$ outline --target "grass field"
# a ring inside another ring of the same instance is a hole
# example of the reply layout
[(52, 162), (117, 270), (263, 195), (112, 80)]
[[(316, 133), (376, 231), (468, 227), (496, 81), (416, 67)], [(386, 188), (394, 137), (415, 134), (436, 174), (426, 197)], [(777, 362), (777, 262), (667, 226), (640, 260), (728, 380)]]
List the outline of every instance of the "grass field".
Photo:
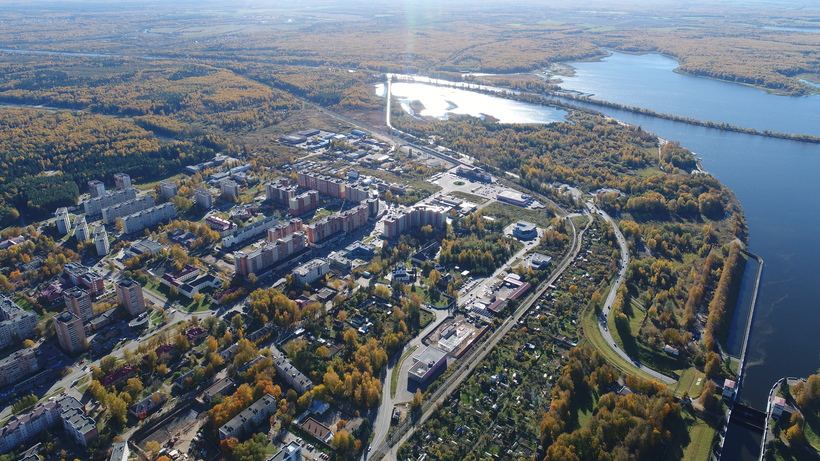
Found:
[(535, 224), (539, 227), (545, 228), (549, 226), (552, 216), (545, 210), (535, 210), (523, 208), (508, 204), (496, 201), (489, 204), (483, 210), (484, 214), (488, 216), (495, 216), (504, 219), (505, 225), (516, 221), (523, 220), (531, 222)]
[(683, 427), (672, 431), (673, 437), (664, 456), (663, 461), (689, 460), (698, 461), (708, 461), (716, 431), (714, 422), (710, 420), (705, 420), (703, 415), (694, 415), (687, 410), (681, 413)]
[(675, 394), (679, 396), (688, 391), (689, 396), (695, 398), (699, 396), (706, 381), (704, 374), (695, 368), (690, 368), (682, 371), (677, 385), (674, 390)]
[(471, 202), (476, 204), (481, 205), (488, 202), (490, 199), (481, 196), (460, 191), (452, 191), (447, 194), (453, 197)]

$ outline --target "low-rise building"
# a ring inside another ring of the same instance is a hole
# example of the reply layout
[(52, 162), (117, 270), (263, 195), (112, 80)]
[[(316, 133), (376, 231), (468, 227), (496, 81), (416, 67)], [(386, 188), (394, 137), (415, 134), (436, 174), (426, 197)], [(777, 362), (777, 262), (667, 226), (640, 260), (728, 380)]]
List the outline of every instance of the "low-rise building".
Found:
[(273, 353), (274, 363), (274, 367), (277, 371), (277, 375), (283, 379), (295, 390), (301, 395), (312, 389), (314, 385), (312, 381), (294, 366), (290, 362), (276, 347), (270, 347)]
[(220, 218), (216, 216), (208, 216), (205, 221), (208, 226), (213, 230), (217, 231), (221, 237), (225, 237), (229, 235), (237, 228), (236, 224), (230, 221)]
[(552, 259), (550, 256), (539, 253), (535, 253), (530, 256), (529, 263), (530, 267), (535, 270), (545, 270), (551, 265)]
[(288, 444), (283, 447), (275, 454), (271, 457), (266, 460), (268, 461), (302, 461), (302, 447), (298, 442), (292, 441)]
[(132, 405), (129, 411), (133, 416), (139, 419), (145, 419), (149, 414), (163, 405), (167, 399), (167, 395), (160, 392), (154, 392), (152, 394)]
[(772, 403), (771, 414), (773, 418), (778, 418), (782, 415), (785, 408), (787, 404), (785, 398), (777, 396), (772, 399)]
[(224, 440), (233, 437), (239, 438), (245, 433), (254, 429), (270, 416), (277, 408), (277, 402), (275, 398), (269, 394), (266, 394), (220, 428), (219, 433), (220, 440)]
[(538, 237), (538, 232), (537, 228), (535, 224), (527, 221), (518, 221), (515, 225), (513, 231), (513, 235), (517, 238), (521, 240), (530, 240), (534, 239)]
[(722, 394), (723, 397), (731, 399), (735, 398), (736, 389), (737, 385), (735, 381), (727, 378), (726, 380), (725, 378)]
[(310, 417), (308, 417), (300, 426), (302, 430), (329, 446), (334, 434), (330, 428)]
[(109, 461), (127, 461), (130, 455), (130, 450), (129, 450), (127, 442), (115, 442), (112, 447), (112, 452)]
[(446, 368), (447, 352), (432, 346), (429, 346), (418, 354), (414, 355), (412, 359), (413, 363), (409, 372), (409, 378), (415, 382), (424, 383), (440, 369), (443, 367)]
[(528, 206), (533, 200), (532, 196), (515, 191), (511, 190), (505, 190), (498, 193), (497, 196), (497, 200), (500, 201), (512, 204), (517, 206), (524, 207)]
[(309, 284), (313, 283), (321, 277), (325, 275), (331, 270), (328, 261), (323, 258), (316, 258), (308, 262), (299, 266), (293, 270), (293, 274), (295, 282), (300, 285)]
[(210, 403), (212, 399), (221, 396), (227, 396), (231, 394), (236, 387), (236, 383), (229, 377), (225, 377), (215, 382), (204, 391), (202, 395), (202, 400), (206, 403)]

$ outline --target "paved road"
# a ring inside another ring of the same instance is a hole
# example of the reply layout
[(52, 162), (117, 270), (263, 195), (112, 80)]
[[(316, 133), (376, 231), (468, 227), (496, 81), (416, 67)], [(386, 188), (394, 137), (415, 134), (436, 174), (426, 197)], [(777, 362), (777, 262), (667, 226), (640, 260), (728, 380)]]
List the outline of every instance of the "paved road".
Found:
[[(535, 293), (529, 296), (526, 301), (491, 334), (483, 344), (474, 346), (472, 351), (433, 395), (427, 402), (440, 402), (454, 391), (472, 372), (513, 326), (517, 325), (521, 318), (540, 298), (543, 294), (563, 273), (577, 257), (581, 250), (583, 233), (592, 221), (591, 217), (585, 228), (578, 233), (571, 220), (573, 239), (571, 249), (547, 281), (543, 282)], [(383, 454), (385, 460), (390, 461), (396, 460), (397, 449), (405, 443), (412, 435), (415, 427), (419, 427), (431, 416), (437, 411), (437, 404), (425, 404), (426, 409), (415, 423), (397, 440), (391, 440), (380, 446), (374, 442), (373, 446), (379, 448), (373, 451), (370, 457), (374, 459)]]
[(607, 326), (607, 320), (617, 295), (617, 291), (623, 283), (629, 262), (629, 253), (625, 238), (615, 222), (606, 212), (596, 207), (589, 201), (587, 204), (591, 212), (599, 214), (612, 225), (618, 242), (620, 247), (620, 269), (617, 277), (611, 288), (604, 305), (599, 323), (599, 329), (603, 337), (611, 349), (613, 350), (625, 360), (632, 363), (633, 366), (656, 379), (667, 384), (671, 384), (676, 382), (676, 380), (643, 365), (638, 360), (631, 357), (620, 348), (616, 344)]
[[(383, 444), (391, 425), (393, 408), (397, 404), (412, 400), (412, 395), (407, 389), (409, 369), (412, 365), (412, 357), (408, 356), (400, 365), (398, 361), (406, 351), (416, 347), (420, 350), (423, 346), (422, 339), (437, 328), (449, 315), (447, 310), (434, 310), (435, 318), (429, 325), (414, 338), (390, 361), (384, 374), (382, 396), (382, 400), (374, 425), (374, 437), (370, 446), (379, 446)], [(392, 397), (392, 373), (396, 366), (400, 366), (395, 397)]]

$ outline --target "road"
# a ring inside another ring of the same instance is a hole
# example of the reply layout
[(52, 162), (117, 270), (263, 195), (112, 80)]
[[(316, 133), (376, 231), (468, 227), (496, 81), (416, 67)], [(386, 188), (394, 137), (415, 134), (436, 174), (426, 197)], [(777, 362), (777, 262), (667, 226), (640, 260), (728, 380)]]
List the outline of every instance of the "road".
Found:
[[(519, 321), (571, 264), (581, 251), (583, 234), (592, 222), (591, 216), (585, 228), (578, 233), (573, 222), (569, 221), (572, 227), (573, 241), (570, 250), (547, 281), (541, 283), (536, 292), (530, 295), (511, 316), (506, 319), (487, 339), (483, 344), (473, 346), (473, 349), (455, 370), (424, 404), (424, 411), (416, 422), (408, 422), (396, 432), (401, 435), (396, 440), (396, 435), (383, 444), (371, 444), (379, 449), (375, 449), (369, 457), (375, 459), (384, 454), (384, 460), (392, 461), (396, 459), (396, 450), (407, 441), (414, 432), (413, 428), (421, 425), (438, 410), (436, 403), (440, 402), (454, 391), (474, 370), (513, 326), (517, 325)], [(411, 429), (402, 432), (404, 428)]]
[[(409, 401), (412, 397), (407, 389), (408, 373), (412, 363), (411, 357), (407, 357), (404, 361), (398, 363), (400, 358), (406, 351), (416, 347), (422, 348), (422, 339), (433, 331), (446, 319), (449, 314), (447, 310), (434, 310), (435, 318), (429, 325), (414, 338), (390, 361), (384, 374), (382, 394), (382, 399), (374, 425), (374, 436), (371, 446), (379, 446), (384, 443), (391, 425), (393, 408), (396, 404)], [(395, 397), (392, 397), (392, 373), (396, 366), (400, 366)]]
[(620, 268), (616, 280), (612, 285), (603, 307), (599, 323), (599, 329), (608, 346), (624, 359), (638, 369), (659, 381), (667, 384), (671, 384), (677, 382), (675, 380), (650, 368), (643, 366), (638, 360), (631, 357), (625, 352), (617, 346), (607, 326), (607, 322), (613, 305), (617, 296), (617, 292), (624, 280), (629, 262), (629, 252), (625, 238), (614, 220), (604, 211), (596, 207), (589, 201), (587, 205), (591, 212), (600, 214), (604, 219), (612, 225), (617, 240), (620, 247)]

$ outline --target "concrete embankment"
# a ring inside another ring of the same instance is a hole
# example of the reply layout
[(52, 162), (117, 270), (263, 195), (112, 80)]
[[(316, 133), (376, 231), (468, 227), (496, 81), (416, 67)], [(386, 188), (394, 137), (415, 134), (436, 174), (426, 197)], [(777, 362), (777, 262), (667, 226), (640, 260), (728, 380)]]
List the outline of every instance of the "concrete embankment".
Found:
[(748, 256), (755, 259), (758, 263), (758, 268), (749, 309), (750, 310), (745, 331), (739, 366), (737, 376), (737, 391), (735, 395), (735, 400), (738, 400), (740, 393), (747, 360), (747, 354), (749, 346), (749, 341), (755, 314), (757, 299), (759, 294), (759, 290), (763, 272), (764, 262), (761, 257), (751, 252), (745, 251)]

